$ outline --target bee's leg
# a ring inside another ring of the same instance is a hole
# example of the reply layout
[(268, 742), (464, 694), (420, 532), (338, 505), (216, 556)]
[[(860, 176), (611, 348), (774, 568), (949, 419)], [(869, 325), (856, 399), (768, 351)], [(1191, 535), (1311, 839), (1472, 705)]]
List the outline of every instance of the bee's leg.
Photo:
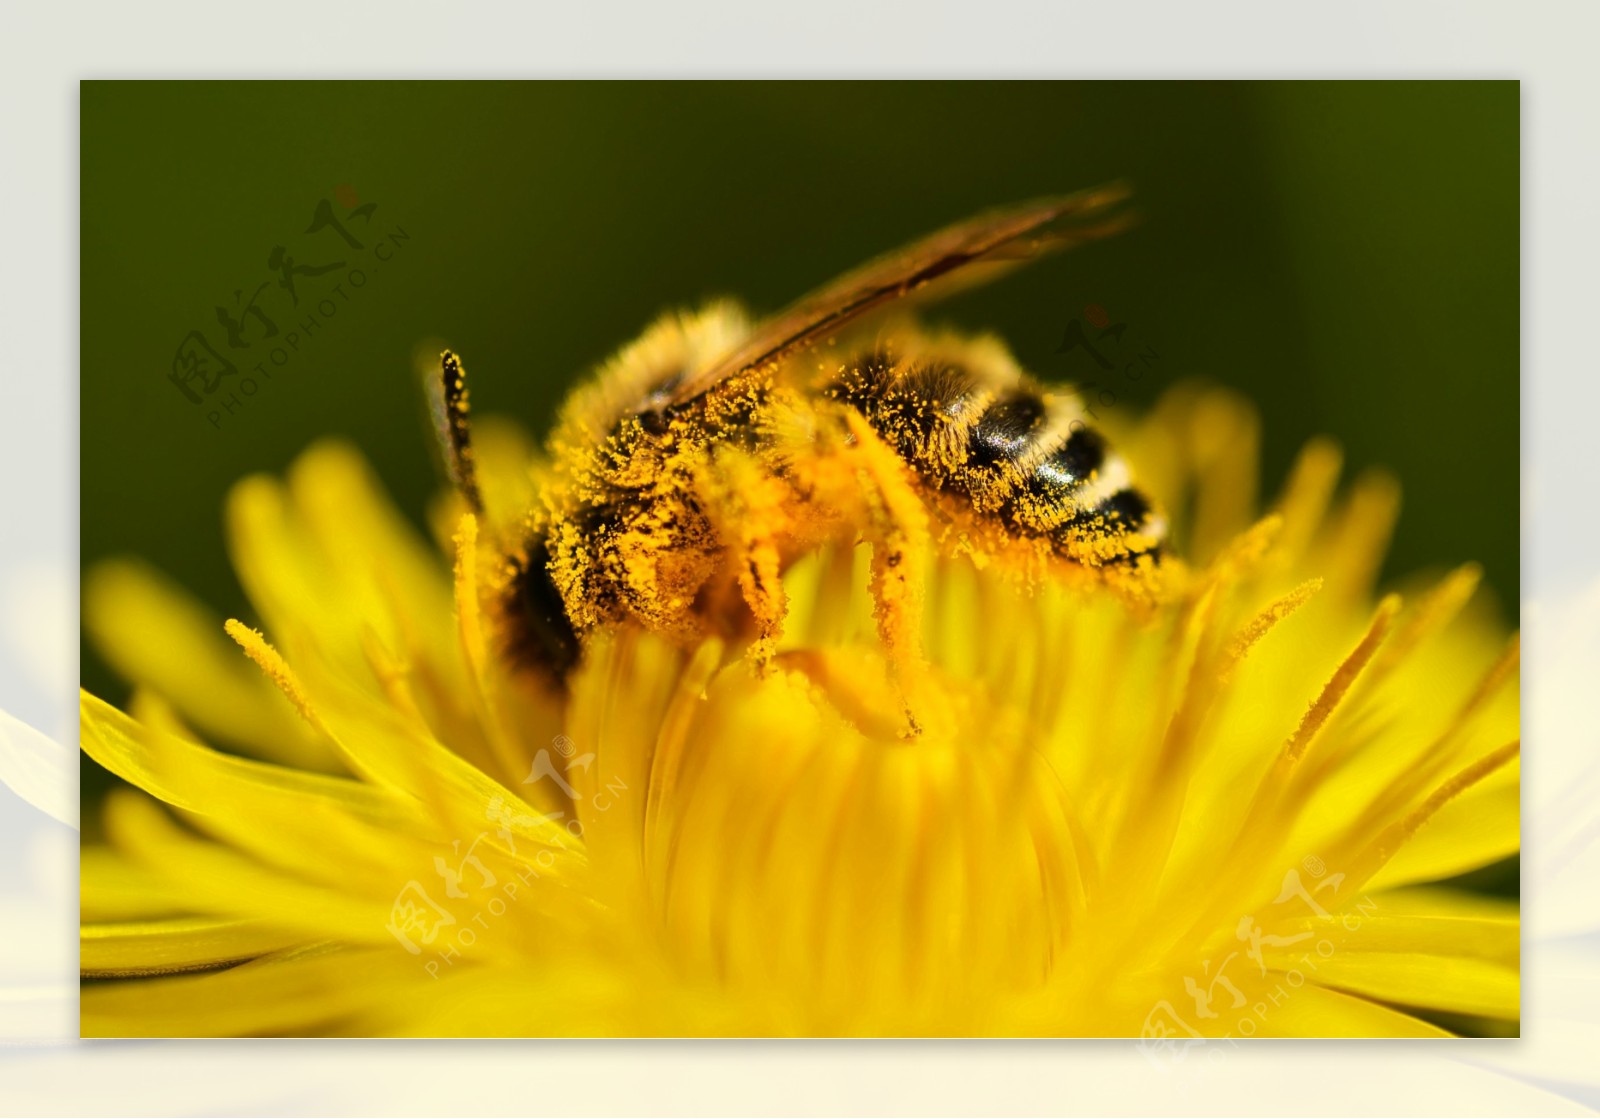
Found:
[(930, 682), (922, 641), (926, 589), (931, 565), (931, 550), (925, 501), (913, 487), (901, 458), (881, 440), (859, 413), (849, 409), (844, 416), (853, 440), (846, 457), (854, 464), (864, 528), (873, 547), (869, 583), (878, 630), (889, 657), (891, 672), (904, 700), (908, 737), (920, 733), (922, 722), (916, 713), (927, 705)]
[(753, 661), (764, 669), (775, 653), (787, 612), (787, 598), (781, 580), (781, 555), (778, 543), (788, 530), (790, 490), (748, 454), (733, 449), (717, 453), (698, 473), (697, 483), (707, 494), (706, 508), (720, 511), (718, 529), (728, 549), (740, 594), (756, 624), (756, 636), (749, 653)]
[(769, 538), (746, 541), (739, 579), (740, 590), (757, 623), (757, 638), (752, 650), (758, 664), (765, 666), (776, 651), (777, 641), (781, 634), (787, 611), (787, 598), (781, 581), (780, 554)]

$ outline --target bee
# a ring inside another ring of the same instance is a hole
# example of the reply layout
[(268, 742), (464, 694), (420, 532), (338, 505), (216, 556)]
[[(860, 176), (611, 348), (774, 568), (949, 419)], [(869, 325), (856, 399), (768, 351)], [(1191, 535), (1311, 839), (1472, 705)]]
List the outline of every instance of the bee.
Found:
[[(487, 582), (500, 637), (513, 658), (559, 683), (579, 664), (587, 634), (629, 622), (688, 645), (714, 633), (746, 643), (757, 664), (773, 656), (785, 617), (784, 570), (801, 555), (829, 542), (870, 543), (870, 584), (880, 636), (897, 658), (918, 656), (921, 594), (930, 552), (1017, 564), (1020, 570), (1098, 580), (1132, 596), (1151, 595), (1162, 569), (1166, 522), (1073, 394), (1048, 391), (1021, 370), (999, 340), (924, 329), (898, 313), (910, 302), (984, 280), (1041, 254), (1112, 234), (1129, 224), (1124, 187), (1110, 186), (991, 212), (947, 228), (846, 274), (759, 325), (730, 301), (662, 317), (570, 395), (548, 444), (534, 506), (498, 545), (505, 560)], [(481, 514), (462, 363), (446, 350), (436, 393), (450, 470), (467, 507)]]

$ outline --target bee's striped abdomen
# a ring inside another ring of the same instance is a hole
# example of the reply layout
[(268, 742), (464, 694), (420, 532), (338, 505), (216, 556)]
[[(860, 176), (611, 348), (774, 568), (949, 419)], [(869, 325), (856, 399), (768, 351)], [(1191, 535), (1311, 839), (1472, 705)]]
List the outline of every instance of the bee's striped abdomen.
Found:
[(1019, 392), (988, 404), (967, 431), (968, 465), (990, 467), (1018, 461), (1026, 453), (1046, 419), (1047, 407), (1042, 397), (1035, 393)]
[(1126, 464), (1099, 432), (1084, 423), (1075, 401), (1050, 397), (1028, 379), (986, 377), (959, 363), (931, 361), (897, 363), (880, 351), (847, 363), (827, 393), (860, 411), (876, 431), (934, 488), (964, 493), (978, 511), (1001, 518), (1011, 529), (1027, 535), (1048, 537), (1057, 553), (1092, 566), (1132, 561), (1143, 555), (1158, 556), (1166, 525), (1147, 498), (1133, 486)]

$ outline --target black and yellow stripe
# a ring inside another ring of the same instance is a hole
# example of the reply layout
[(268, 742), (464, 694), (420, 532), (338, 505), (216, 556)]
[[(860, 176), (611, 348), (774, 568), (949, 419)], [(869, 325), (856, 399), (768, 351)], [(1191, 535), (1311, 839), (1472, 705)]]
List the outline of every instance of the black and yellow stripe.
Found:
[(1003, 379), (948, 360), (897, 360), (880, 350), (848, 360), (825, 390), (827, 396), (856, 409), (930, 486), (967, 495), (979, 512), (996, 515), (1014, 532), (1047, 537), (1062, 556), (1097, 565), (1131, 562), (1145, 555), (1159, 558), (1166, 525), (1147, 497), (1131, 485), (1126, 465), (1099, 432), (1085, 423), (1075, 400), (1050, 396), (1027, 378)]

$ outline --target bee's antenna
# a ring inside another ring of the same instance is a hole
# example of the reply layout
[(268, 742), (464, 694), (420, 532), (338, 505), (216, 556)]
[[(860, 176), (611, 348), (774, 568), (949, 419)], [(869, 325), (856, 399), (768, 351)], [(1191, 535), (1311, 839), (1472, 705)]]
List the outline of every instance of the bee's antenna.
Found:
[(446, 349), (441, 356), (441, 379), (443, 416), (449, 465), (454, 481), (470, 508), (476, 513), (483, 513), (483, 505), (476, 478), (470, 430), (468, 391), (465, 380), (465, 371), (457, 355)]

